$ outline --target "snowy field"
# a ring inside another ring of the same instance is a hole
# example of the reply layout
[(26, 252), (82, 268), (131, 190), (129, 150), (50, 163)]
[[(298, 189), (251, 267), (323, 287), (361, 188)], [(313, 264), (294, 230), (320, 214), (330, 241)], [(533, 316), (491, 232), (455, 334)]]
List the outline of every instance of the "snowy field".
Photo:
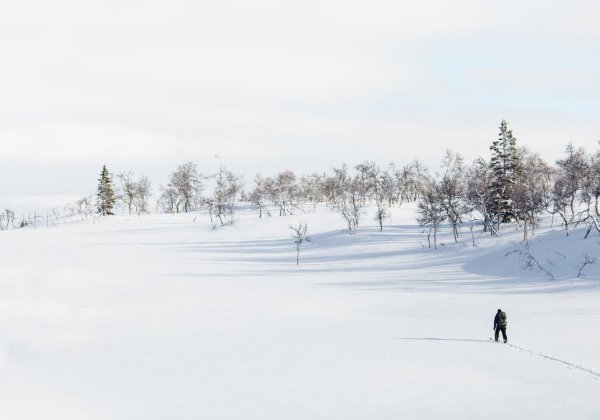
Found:
[[(517, 254), (508, 255), (522, 235), (508, 227), (497, 240), (477, 233), (475, 248), (466, 229), (458, 245), (444, 232), (438, 251), (429, 248), (410, 207), (397, 208), (381, 233), (369, 214), (355, 235), (348, 235), (339, 216), (323, 208), (293, 216), (258, 219), (257, 212), (241, 209), (236, 224), (213, 230), (205, 213), (135, 217), (119, 216), (69, 223), (48, 228), (0, 232), (0, 420), (176, 420), (199, 419), (218, 420), (553, 419), (600, 419), (600, 262), (586, 266), (580, 279), (577, 266), (587, 255), (600, 257), (600, 239), (596, 234), (584, 241), (582, 229), (572, 231), (570, 238), (550, 228), (541, 229), (531, 241), (531, 252), (556, 278), (552, 280), (540, 270), (522, 270)], [(493, 318), (498, 307), (508, 312), (509, 345), (491, 343)], [(307, 222), (312, 241), (301, 252), (299, 268), (295, 264), (295, 249), (289, 224)]]

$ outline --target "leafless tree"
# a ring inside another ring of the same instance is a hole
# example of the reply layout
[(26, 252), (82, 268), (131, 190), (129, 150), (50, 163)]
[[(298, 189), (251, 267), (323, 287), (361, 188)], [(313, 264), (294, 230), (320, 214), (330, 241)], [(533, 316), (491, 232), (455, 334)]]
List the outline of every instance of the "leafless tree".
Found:
[(466, 187), (464, 179), (464, 171), (463, 158), (458, 154), (448, 150), (443, 161), (442, 168), (443, 173), (440, 176), (440, 180), (436, 183), (437, 195), (440, 204), (446, 215), (446, 219), (450, 222), (455, 242), (458, 241), (460, 227), (463, 222), (462, 217), (470, 211), (470, 207), (466, 200)]
[(294, 213), (294, 209), (298, 209), (298, 193), (299, 189), (296, 180), (296, 175), (291, 170), (285, 170), (277, 175), (273, 183), (270, 184), (271, 188), (271, 196), (274, 204), (279, 207), (279, 212), (280, 216), (290, 215)]
[(308, 231), (307, 224), (299, 224), (294, 226), (290, 225), (289, 228), (295, 233), (292, 237), (296, 246), (296, 261), (298, 267), (299, 261), (300, 252), (302, 247), (305, 242), (311, 242), (311, 238), (307, 234)]
[(126, 172), (121, 172), (116, 175), (119, 180), (119, 192), (117, 195), (118, 199), (128, 211), (131, 216), (134, 208), (134, 204), (136, 197), (136, 188), (137, 186), (134, 180), (134, 174), (131, 170)]
[(395, 177), (395, 182), (397, 190), (399, 204), (401, 204), (405, 201), (411, 202), (417, 199), (420, 188), (420, 184), (417, 174), (412, 166), (413, 165), (406, 165), (400, 170), (396, 170), (394, 175)]
[(466, 195), (468, 201), (471, 206), (481, 214), (484, 232), (488, 232), (493, 236), (497, 235), (497, 232), (492, 210), (492, 191), (489, 187), (493, 176), (489, 163), (480, 158), (475, 160), (466, 173), (467, 190)]
[(469, 229), (472, 241), (472, 246), (475, 247), (476, 245), (474, 230), (475, 226), (479, 223), (481, 223), (481, 219), (477, 218), (474, 213), (474, 209), (472, 208), (471, 207), (471, 211), (467, 213), (467, 220), (466, 224)]
[(418, 216), (417, 220), (419, 224), (426, 227), (428, 232), (427, 238), (429, 248), (431, 248), (431, 235), (433, 232), (433, 241), (434, 249), (437, 249), (437, 233), (440, 226), (447, 217), (444, 210), (439, 193), (439, 189), (435, 180), (431, 180), (428, 186), (422, 191), (418, 205)]
[(417, 201), (422, 191), (428, 186), (429, 180), (429, 171), (423, 164), (420, 160), (416, 159), (410, 164), (410, 174), (408, 194), (409, 201)]
[(5, 209), (6, 218), (7, 224), (7, 228), (9, 223), (13, 230), (15, 229), (14, 223), (16, 220), (16, 216), (15, 212), (9, 209)]
[(589, 163), (587, 167), (587, 173), (583, 179), (582, 190), (582, 199), (586, 206), (587, 207), (586, 212), (594, 215), (600, 218), (600, 150), (589, 158)]
[(562, 174), (559, 174), (555, 179), (553, 183), (552, 190), (550, 209), (549, 211), (554, 215), (559, 215), (561, 219), (566, 235), (569, 236), (569, 226), (572, 220), (570, 211), (573, 198), (571, 187), (568, 182)]
[(243, 190), (245, 184), (243, 176), (234, 174), (231, 170), (226, 171), (227, 181), (233, 200), (236, 200), (238, 196), (240, 196)]
[(345, 178), (346, 170), (345, 164), (340, 171), (343, 171), (343, 176), (340, 177), (338, 173), (339, 170), (334, 169), (334, 175), (326, 176), (323, 182), (323, 192), (325, 199), (326, 206), (330, 206), (335, 204), (340, 196), (343, 189), (342, 183)]
[(596, 216), (600, 217), (600, 150), (594, 154), (594, 155), (591, 161), (590, 168), (590, 185), (589, 189), (590, 193), (594, 200), (594, 209)]
[(552, 178), (553, 174), (552, 170), (547, 163), (543, 161), (539, 155), (530, 153), (523, 149), (519, 153), (521, 154), (520, 159), (523, 164), (516, 182), (513, 189), (513, 197), (516, 219), (523, 222), (523, 240), (527, 242), (530, 228), (532, 236), (538, 224), (540, 214), (550, 206), (551, 198)]
[(160, 185), (159, 190), (160, 188), (161, 193), (159, 198), (158, 203), (162, 209), (166, 213), (179, 213), (181, 209), (182, 203), (182, 198), (179, 194), (177, 188), (169, 185), (165, 186)]
[(345, 164), (341, 169), (334, 169), (334, 174), (335, 184), (335, 191), (332, 191), (332, 199), (334, 203), (331, 210), (338, 212), (342, 216), (345, 221), (350, 234), (354, 233), (358, 227), (362, 209), (361, 201), (362, 197), (362, 186), (357, 179), (351, 179), (347, 172)]
[(337, 180), (332, 176), (327, 176), (323, 182), (323, 191), (325, 199), (325, 203), (326, 207), (329, 207), (335, 203), (337, 196)]
[(89, 196), (85, 196), (71, 203), (69, 203), (65, 206), (65, 210), (69, 213), (69, 216), (73, 216), (78, 215), (82, 220), (95, 213), (94, 201), (93, 198)]
[(180, 209), (179, 203), (182, 211), (188, 212), (201, 203), (201, 193), (204, 186), (202, 181), (202, 177), (198, 171), (197, 164), (190, 161), (178, 166), (176, 171), (171, 174), (167, 188), (177, 193), (177, 200), (175, 200), (175, 211), (179, 213)]
[(377, 199), (381, 196), (380, 189), (380, 169), (375, 162), (367, 161), (355, 166), (357, 172), (354, 181), (354, 187), (359, 196), (362, 205), (364, 206), (368, 200)]
[(387, 205), (381, 201), (377, 201), (376, 204), (376, 211), (374, 220), (378, 222), (380, 228), (380, 232), (383, 231), (383, 221), (387, 218), (389, 214)]
[(49, 227), (51, 223), (54, 227), (59, 217), (58, 209), (55, 207), (51, 208), (53, 209), (47, 211), (46, 214), (46, 227)]
[(268, 177), (264, 179), (261, 175), (255, 179), (255, 188), (251, 197), (254, 204), (258, 206), (261, 217), (268, 201), (279, 209), (279, 215), (284, 216), (293, 214), (295, 210), (300, 209), (299, 206), (302, 194), (295, 175), (293, 171), (286, 170), (276, 175), (274, 178)]
[(146, 176), (141, 176), (137, 182), (135, 182), (134, 206), (137, 214), (140, 215), (143, 213), (149, 213), (149, 200), (152, 193), (151, 190), (151, 183), (150, 179)]
[(34, 211), (33, 216), (30, 216), (29, 218), (31, 222), (29, 223), (33, 225), (34, 231), (37, 227), (37, 223), (38, 224), (41, 219), (42, 221), (42, 216), (37, 213), (37, 211)]
[(382, 172), (380, 179), (381, 191), (381, 200), (386, 203), (387, 207), (389, 208), (400, 202), (400, 190), (398, 186), (395, 181), (394, 172), (394, 167), (393, 162), (387, 170)]
[(237, 177), (223, 166), (222, 165), (214, 176), (215, 182), (215, 189), (211, 198), (206, 201), (209, 207), (209, 213), (212, 222), (213, 216), (218, 219), (221, 225), (222, 226), (233, 221), (234, 213), (234, 204), (237, 194), (241, 187), (239, 178)]
[(16, 218), (15, 212), (9, 209), (4, 209), (4, 212), (0, 212), (0, 230), (8, 230), (10, 226), (14, 230), (15, 226), (14, 225)]
[(569, 222), (574, 222), (576, 212), (575, 211), (576, 198), (578, 193), (583, 186), (585, 178), (588, 173), (588, 163), (585, 152), (582, 148), (577, 148), (572, 144), (568, 144), (566, 150), (566, 157), (556, 162), (559, 168), (559, 175), (563, 184), (563, 189), (562, 193), (567, 202), (570, 215)]
[(134, 172), (130, 171), (118, 173), (117, 177), (119, 180), (119, 191), (118, 198), (130, 215), (135, 211), (139, 215), (149, 212), (149, 201), (151, 194), (151, 182), (147, 176), (142, 176), (136, 181), (134, 178)]
[(299, 193), (301, 198), (304, 203), (313, 203), (313, 211), (314, 213), (317, 204), (324, 201), (324, 192), (323, 183), (324, 177), (316, 173), (311, 174), (307, 176), (307, 175), (301, 177), (299, 185)]
[(595, 214), (595, 212), (588, 208), (587, 210), (583, 211), (580, 222), (587, 224), (588, 228), (585, 234), (584, 238), (587, 239), (593, 228), (600, 234), (600, 217)]
[(268, 202), (267, 193), (269, 189), (267, 182), (263, 176), (259, 174), (257, 174), (254, 179), (254, 183), (255, 185), (249, 196), (250, 202), (256, 206), (259, 210), (259, 218), (262, 218), (264, 212), (270, 218), (271, 214), (268, 208)]

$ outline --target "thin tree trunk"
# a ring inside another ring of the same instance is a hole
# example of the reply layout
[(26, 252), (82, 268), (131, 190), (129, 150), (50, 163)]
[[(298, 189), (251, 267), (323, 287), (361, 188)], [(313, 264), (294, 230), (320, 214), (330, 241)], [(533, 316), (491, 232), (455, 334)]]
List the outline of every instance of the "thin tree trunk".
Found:
[(428, 236), (427, 234), (428, 244), (428, 248), (431, 248), (431, 239), (430, 241), (432, 227), (430, 226), (428, 230)]

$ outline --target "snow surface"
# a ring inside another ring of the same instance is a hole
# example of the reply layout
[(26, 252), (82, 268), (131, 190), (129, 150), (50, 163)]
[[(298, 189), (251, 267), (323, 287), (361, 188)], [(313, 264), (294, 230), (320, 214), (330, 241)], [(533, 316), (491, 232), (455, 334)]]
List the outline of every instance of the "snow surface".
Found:
[[(339, 216), (324, 208), (293, 216), (258, 219), (257, 212), (242, 208), (234, 225), (213, 229), (205, 213), (135, 217), (115, 216), (45, 228), (0, 232), (0, 419), (120, 420), (181, 419), (508, 419), (600, 419), (600, 262), (585, 267), (585, 277), (577, 279), (577, 266), (585, 256), (600, 256), (598, 235), (583, 240), (583, 229), (574, 230), (569, 238), (549, 227), (539, 231), (531, 242), (530, 252), (557, 277), (551, 281), (542, 271), (521, 269), (517, 254), (506, 255), (518, 245), (521, 234), (508, 227), (496, 240), (478, 232), (474, 248), (467, 230), (458, 245), (444, 232), (439, 250), (428, 249), (422, 229), (415, 224), (414, 208), (394, 209), (390, 222), (381, 233), (368, 215), (356, 235), (348, 235)], [(295, 249), (289, 224), (308, 223), (312, 242), (302, 249), (299, 268), (295, 264)], [(497, 307), (507, 311), (509, 345), (492, 343), (492, 323)]]

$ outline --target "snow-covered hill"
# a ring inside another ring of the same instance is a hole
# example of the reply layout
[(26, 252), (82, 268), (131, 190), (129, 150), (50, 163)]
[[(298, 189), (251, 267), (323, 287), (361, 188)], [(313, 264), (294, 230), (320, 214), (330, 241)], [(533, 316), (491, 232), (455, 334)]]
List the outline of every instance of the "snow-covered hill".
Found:
[[(527, 251), (544, 269), (523, 270), (519, 232), (505, 229), (499, 239), (477, 234), (475, 248), (467, 230), (458, 244), (443, 234), (437, 251), (427, 248), (422, 229), (415, 224), (413, 207), (396, 208), (382, 233), (368, 215), (355, 235), (347, 235), (339, 216), (324, 208), (293, 216), (258, 219), (256, 212), (240, 208), (236, 224), (214, 229), (204, 213), (134, 217), (117, 216), (60, 225), (46, 229), (10, 231), (0, 233), (0, 419), (37, 419), (77, 420), (230, 419), (504, 419), (592, 419), (600, 416), (600, 338), (596, 333), (600, 319), (600, 262), (586, 265), (577, 279), (582, 261), (600, 256), (599, 237), (582, 238), (584, 231), (574, 230), (569, 238), (547, 226), (536, 233)], [(492, 342), (492, 320), (498, 307), (508, 312), (509, 346)], [(290, 224), (307, 223), (312, 242), (303, 247), (298, 268)]]

